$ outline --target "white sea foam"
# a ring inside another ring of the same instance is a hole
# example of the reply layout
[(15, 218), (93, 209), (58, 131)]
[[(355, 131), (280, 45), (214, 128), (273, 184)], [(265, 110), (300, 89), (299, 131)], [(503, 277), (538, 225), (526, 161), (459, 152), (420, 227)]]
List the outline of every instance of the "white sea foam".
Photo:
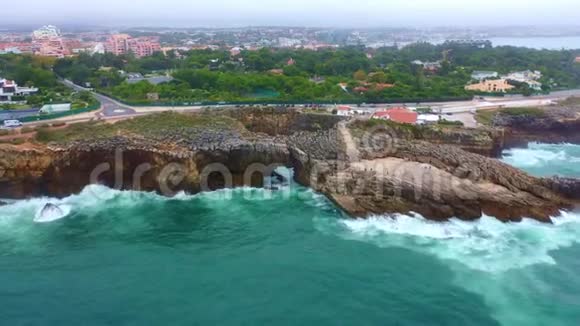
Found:
[(580, 149), (579, 145), (565, 143), (559, 144), (529, 143), (527, 148), (515, 148), (504, 151), (502, 160), (509, 164), (527, 171), (533, 174), (541, 176), (557, 174), (576, 177), (580, 175)]
[(388, 216), (377, 216), (366, 219), (344, 220), (338, 221), (342, 228), (341, 236), (352, 240), (367, 241), (383, 247), (403, 247), (435, 255), (441, 259), (454, 261), (475, 270), (490, 272), (500, 272), (537, 264), (555, 264), (550, 252), (580, 242), (580, 214), (563, 212), (561, 217), (554, 219), (554, 226), (527, 219), (518, 223), (503, 223), (492, 217), (484, 216), (480, 220), (468, 222), (455, 219), (443, 223), (429, 221), (417, 215), (413, 216), (400, 215)]

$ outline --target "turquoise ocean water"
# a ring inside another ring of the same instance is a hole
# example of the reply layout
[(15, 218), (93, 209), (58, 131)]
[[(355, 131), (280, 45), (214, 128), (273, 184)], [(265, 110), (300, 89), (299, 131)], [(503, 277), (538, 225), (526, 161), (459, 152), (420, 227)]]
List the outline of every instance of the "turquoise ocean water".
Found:
[[(417, 216), (379, 216), (363, 220), (349, 220), (322, 196), (299, 186), (273, 193), (257, 189), (226, 190), (192, 196), (182, 195), (170, 199), (147, 193), (117, 191), (98, 186), (89, 186), (82, 193), (60, 200), (41, 198), (17, 202), (0, 208), (0, 324), (5, 325), (288, 325), (300, 324), (339, 325), (578, 325), (580, 315), (580, 215), (570, 211), (554, 221), (555, 225), (545, 225), (529, 220), (516, 224), (503, 224), (487, 216), (475, 222), (432, 223)], [(506, 151), (504, 160), (538, 175), (580, 176), (580, 146), (531, 144), (529, 148)], [(33, 222), (35, 215), (48, 202), (56, 203), (70, 214), (56, 222), (40, 224)]]

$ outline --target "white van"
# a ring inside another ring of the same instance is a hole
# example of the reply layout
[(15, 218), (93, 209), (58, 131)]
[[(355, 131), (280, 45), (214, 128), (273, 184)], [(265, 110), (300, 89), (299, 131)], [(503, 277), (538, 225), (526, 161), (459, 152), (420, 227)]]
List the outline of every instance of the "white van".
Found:
[(4, 128), (13, 128), (22, 126), (22, 123), (18, 120), (4, 120), (3, 125)]

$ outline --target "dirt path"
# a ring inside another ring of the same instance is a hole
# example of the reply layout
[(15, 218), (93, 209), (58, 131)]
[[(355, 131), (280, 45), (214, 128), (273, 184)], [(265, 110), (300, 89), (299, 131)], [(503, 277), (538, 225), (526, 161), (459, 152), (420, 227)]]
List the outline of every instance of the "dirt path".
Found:
[(338, 125), (338, 130), (344, 142), (348, 162), (356, 162), (360, 161), (360, 153), (352, 136), (347, 126), (347, 121), (341, 121)]

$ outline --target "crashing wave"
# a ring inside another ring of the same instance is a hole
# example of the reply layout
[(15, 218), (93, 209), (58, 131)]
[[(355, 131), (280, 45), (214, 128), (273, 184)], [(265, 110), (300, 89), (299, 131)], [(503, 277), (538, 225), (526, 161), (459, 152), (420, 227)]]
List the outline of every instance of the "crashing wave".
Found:
[(562, 212), (562, 216), (554, 219), (554, 225), (542, 223), (527, 219), (517, 223), (503, 223), (492, 217), (485, 216), (476, 221), (464, 221), (453, 219), (447, 222), (436, 222), (427, 220), (418, 215), (373, 216), (367, 219), (344, 219), (339, 221), (339, 235), (345, 239), (369, 242), (382, 247), (402, 247), (411, 249), (464, 265), (474, 270), (496, 273), (538, 264), (555, 264), (554, 258), (550, 255), (553, 250), (571, 246), (576, 243), (580, 243), (580, 214), (567, 212)]

